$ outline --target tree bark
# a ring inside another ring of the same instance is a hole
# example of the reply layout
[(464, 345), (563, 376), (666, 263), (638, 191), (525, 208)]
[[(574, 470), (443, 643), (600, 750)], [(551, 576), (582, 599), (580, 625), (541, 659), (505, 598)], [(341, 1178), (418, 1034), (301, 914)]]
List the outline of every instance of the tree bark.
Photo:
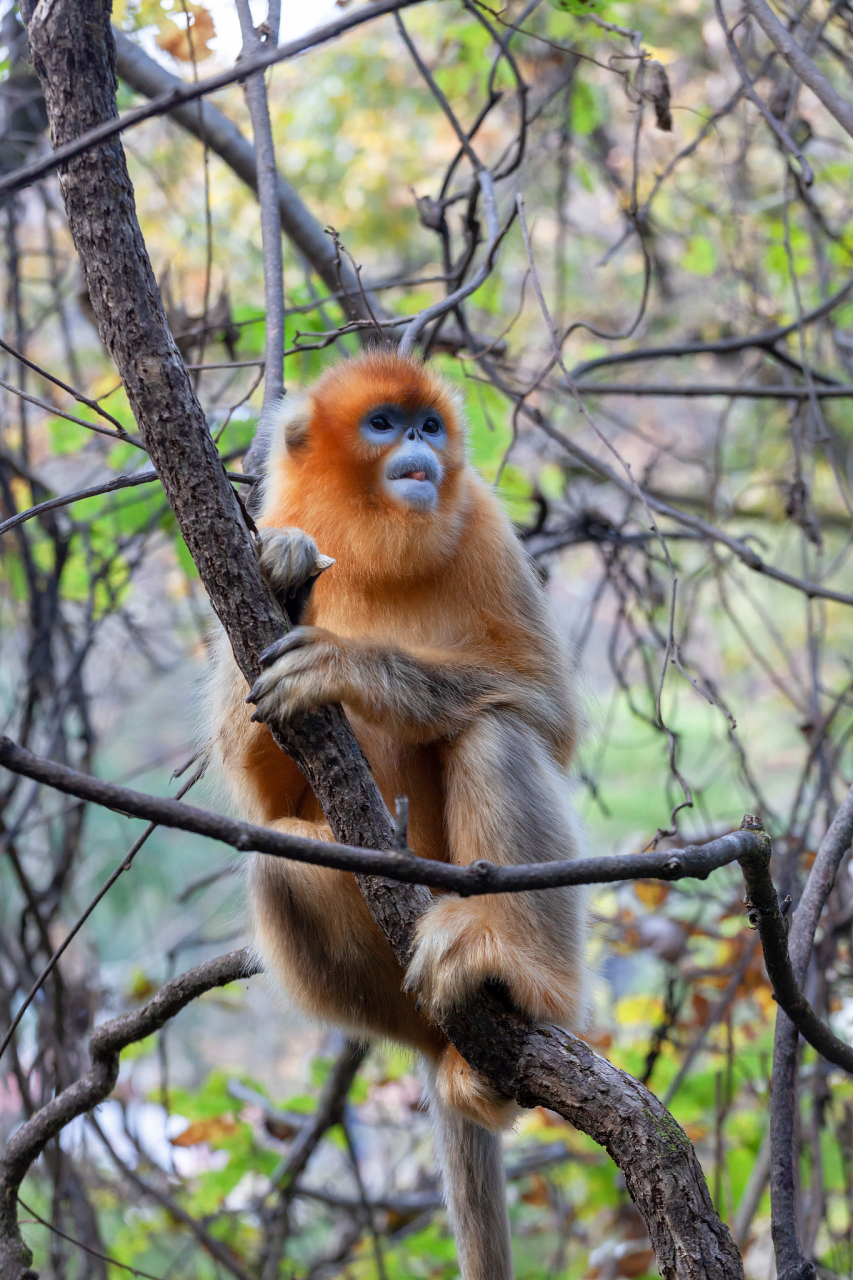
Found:
[[(257, 654), (283, 631), (284, 622), (262, 580), (242, 516), (169, 331), (136, 217), (133, 194), (120, 144), (116, 138), (71, 160), (59, 173), (69, 221), (102, 335), (124, 382), (139, 428), (215, 610), (228, 633), (240, 668), (250, 680), (257, 670)], [(578, 1039), (557, 1029), (532, 1030), (486, 991), (474, 1006), (447, 1028), (464, 1056), (499, 1088), (530, 1106), (542, 1104), (558, 1111), (606, 1146), (621, 1168), (646, 1222), (662, 1275), (669, 1280), (738, 1280), (743, 1275), (739, 1254), (714, 1209), (689, 1140), (656, 1099), (638, 1083), (599, 1058)], [(55, 146), (115, 114), (114, 47), (103, 0), (55, 0), (50, 4), (24, 0), (24, 17), (37, 70), (43, 86)], [(338, 841), (357, 846), (391, 848), (395, 828), (340, 707), (325, 712), (271, 727), (278, 742), (297, 762), (317, 795)], [(432, 899), (424, 887), (404, 887), (376, 878), (358, 877), (369, 907), (402, 964), (408, 959), (413, 923)], [(11, 1270), (2, 1280), (21, 1280)]]

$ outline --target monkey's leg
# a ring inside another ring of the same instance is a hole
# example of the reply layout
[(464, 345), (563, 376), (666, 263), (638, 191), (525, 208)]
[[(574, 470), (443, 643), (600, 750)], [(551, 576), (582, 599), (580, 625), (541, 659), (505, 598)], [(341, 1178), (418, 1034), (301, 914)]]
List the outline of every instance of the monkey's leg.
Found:
[(434, 1069), (427, 1066), (431, 1118), (433, 1125), (437, 1161), (441, 1172), (445, 1198), (456, 1244), (462, 1280), (512, 1280), (513, 1274), (509, 1224), (506, 1203), (505, 1180), (500, 1137), (459, 1114), (457, 1110), (446, 1105), (436, 1084)]
[[(417, 1009), (414, 999), (402, 989), (403, 973), (387, 941), (371, 917), (352, 874), (257, 854), (250, 863), (249, 889), (259, 948), (276, 977), (297, 1005), (308, 1014), (356, 1034), (387, 1036), (409, 1044), (435, 1059), (446, 1042)], [(272, 829), (328, 840), (334, 838), (326, 823), (286, 817), (269, 823)]]
[[(439, 897), (419, 921), (415, 951), (406, 981), (437, 1014), (463, 1003), (488, 979), (504, 984), (514, 1004), (534, 1021), (554, 1021), (572, 1028), (584, 1016), (585, 926), (583, 889), (563, 888), (546, 891), (461, 898), (451, 895)], [(446, 818), (452, 860), (463, 865), (482, 858), (504, 865), (573, 857), (577, 848), (576, 826), (565, 775), (536, 732), (512, 715), (495, 710), (480, 717), (447, 745), (445, 757)]]

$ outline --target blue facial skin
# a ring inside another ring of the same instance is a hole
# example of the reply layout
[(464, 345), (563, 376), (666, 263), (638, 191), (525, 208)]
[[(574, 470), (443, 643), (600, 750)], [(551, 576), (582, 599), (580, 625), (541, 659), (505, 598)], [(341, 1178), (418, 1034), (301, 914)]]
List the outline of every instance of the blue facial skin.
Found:
[(443, 419), (435, 410), (427, 409), (408, 411), (397, 405), (381, 405), (372, 409), (365, 415), (360, 428), (362, 436), (368, 443), (382, 447), (395, 446), (385, 460), (382, 476), (384, 490), (392, 499), (412, 509), (427, 512), (436, 507), (443, 471), (440, 455), (447, 445), (448, 438)]

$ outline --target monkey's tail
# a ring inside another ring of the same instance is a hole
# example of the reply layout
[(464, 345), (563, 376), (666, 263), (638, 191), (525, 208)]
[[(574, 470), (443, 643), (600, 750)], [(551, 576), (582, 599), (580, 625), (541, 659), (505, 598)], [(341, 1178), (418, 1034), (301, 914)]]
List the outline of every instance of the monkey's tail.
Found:
[(435, 1087), (434, 1072), (429, 1064), (427, 1073), (436, 1151), (450, 1221), (456, 1241), (461, 1280), (513, 1280), (512, 1256), (501, 1141), (500, 1137), (468, 1119), (442, 1102)]

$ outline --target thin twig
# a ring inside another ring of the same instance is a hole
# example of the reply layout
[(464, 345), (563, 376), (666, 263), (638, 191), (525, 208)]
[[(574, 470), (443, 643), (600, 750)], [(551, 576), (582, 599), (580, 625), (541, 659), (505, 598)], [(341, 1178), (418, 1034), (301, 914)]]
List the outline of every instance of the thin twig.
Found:
[[(283, 378), (285, 313), (282, 247), (281, 243), (282, 229), (277, 190), (278, 177), (266, 85), (263, 72), (246, 79), (245, 91), (251, 117), (255, 148), (258, 198), (260, 206), (266, 324), (265, 339), (265, 361), (264, 406), (279, 400), (285, 391)], [(255, 29), (248, 0), (236, 0), (243, 42), (242, 58), (249, 63), (263, 51), (263, 45)]]

